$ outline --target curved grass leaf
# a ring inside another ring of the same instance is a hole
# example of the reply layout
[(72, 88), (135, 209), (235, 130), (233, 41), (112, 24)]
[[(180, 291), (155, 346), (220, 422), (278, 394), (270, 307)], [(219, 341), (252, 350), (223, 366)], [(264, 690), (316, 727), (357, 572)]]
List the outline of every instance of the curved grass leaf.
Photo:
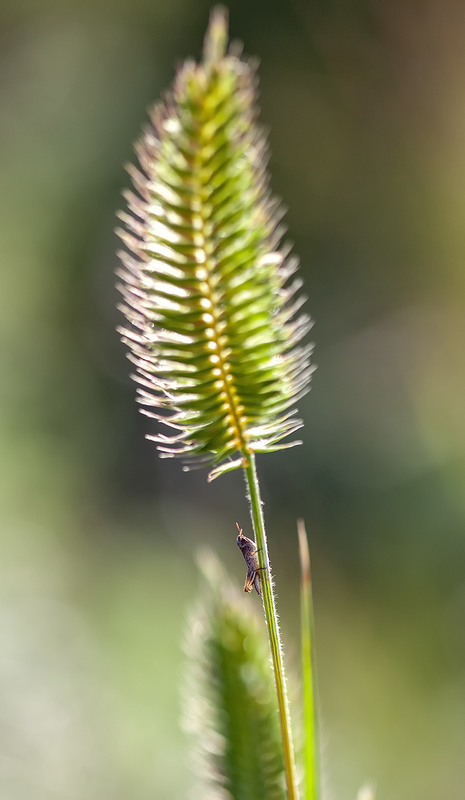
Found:
[(298, 261), (282, 243), (282, 208), (268, 188), (266, 139), (257, 123), (256, 80), (255, 65), (241, 58), (238, 46), (227, 47), (226, 13), (217, 10), (212, 14), (201, 63), (187, 61), (178, 71), (171, 94), (150, 112), (150, 122), (136, 146), (140, 169), (128, 168), (136, 191), (125, 193), (129, 212), (120, 213), (125, 228), (118, 231), (127, 249), (121, 253), (120, 290), (125, 301), (121, 307), (130, 325), (120, 331), (135, 365), (139, 399), (147, 415), (168, 426), (170, 433), (151, 436), (163, 457), (182, 456), (187, 465), (214, 466), (211, 477), (242, 464), (241, 457), (256, 452), (269, 452), (294, 443), (283, 442), (303, 425), (296, 416), (295, 404), (308, 389), (311, 371), (310, 348), (299, 344), (311, 325), (307, 316), (301, 312), (300, 281), (294, 277)]

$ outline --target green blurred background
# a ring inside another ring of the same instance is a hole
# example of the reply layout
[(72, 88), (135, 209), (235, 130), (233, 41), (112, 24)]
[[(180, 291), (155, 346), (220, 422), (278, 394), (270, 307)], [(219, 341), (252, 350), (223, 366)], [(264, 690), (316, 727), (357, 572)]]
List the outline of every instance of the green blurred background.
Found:
[[(259, 464), (283, 626), (291, 662), (298, 664), (296, 516), (305, 516), (312, 546), (326, 782), (330, 798), (350, 800), (366, 777), (377, 782), (379, 800), (462, 800), (465, 795), (465, 387), (463, 350), (465, 327), (465, 6), (461, 2), (237, 0), (230, 3), (231, 30), (260, 61), (262, 120), (270, 129), (273, 187), (289, 207), (287, 222), (301, 260), (317, 346), (313, 391), (299, 406), (306, 423), (303, 448), (262, 458)], [(170, 84), (176, 63), (199, 54), (211, 4), (201, 0), (2, 0), (0, 63), (1, 430), (0, 691), (0, 796), (6, 800), (158, 800), (187, 797), (190, 778), (186, 746), (178, 721), (182, 715), (183, 635), (198, 586), (194, 557), (200, 545), (212, 545), (241, 586), (245, 571), (235, 545), (235, 521), (249, 528), (241, 475), (226, 476), (209, 487), (204, 473), (182, 474), (179, 464), (160, 462), (144, 436), (149, 424), (136, 410), (128, 365), (117, 336), (114, 215), (128, 180), (123, 170), (150, 103)]]

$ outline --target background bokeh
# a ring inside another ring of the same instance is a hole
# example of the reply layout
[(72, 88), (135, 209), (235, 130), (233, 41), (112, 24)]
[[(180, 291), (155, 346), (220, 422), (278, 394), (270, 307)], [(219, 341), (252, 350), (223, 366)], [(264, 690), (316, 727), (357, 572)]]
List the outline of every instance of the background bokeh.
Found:
[[(350, 800), (366, 777), (377, 783), (379, 800), (462, 800), (465, 795), (465, 386), (463, 353), (465, 328), (465, 5), (457, 0), (416, 2), (371, 0), (236, 0), (230, 3), (231, 33), (245, 42), (246, 53), (260, 55), (262, 121), (270, 130), (273, 186), (289, 207), (287, 222), (301, 260), (317, 346), (313, 391), (299, 406), (306, 423), (304, 447), (263, 458), (259, 463), (282, 621), (290, 658), (298, 663), (296, 516), (305, 516), (312, 546), (326, 782), (330, 799)], [(114, 214), (127, 179), (123, 170), (149, 105), (171, 82), (175, 65), (186, 56), (199, 56), (210, 5), (202, 0), (1, 0), (0, 67), (0, 328), (1, 534), (0, 589), (0, 796), (8, 800), (160, 800), (186, 797), (190, 780), (186, 745), (178, 723), (182, 715), (183, 635), (198, 586), (194, 557), (200, 545), (212, 545), (241, 585), (245, 572), (235, 545), (235, 520), (249, 527), (241, 476), (233, 474), (207, 486), (204, 473), (182, 474), (180, 465), (157, 461), (153, 446), (143, 438), (148, 422), (137, 413), (123, 349), (117, 338)]]

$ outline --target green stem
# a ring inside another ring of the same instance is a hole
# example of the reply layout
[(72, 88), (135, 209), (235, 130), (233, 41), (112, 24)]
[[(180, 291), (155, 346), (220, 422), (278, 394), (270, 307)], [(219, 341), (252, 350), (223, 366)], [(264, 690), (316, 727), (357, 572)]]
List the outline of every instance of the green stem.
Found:
[(291, 727), (283, 660), (282, 648), (271, 576), (267, 542), (259, 485), (255, 463), (255, 458), (253, 454), (246, 454), (244, 461), (244, 470), (249, 493), (253, 526), (261, 571), (260, 572), (264, 611), (268, 630), (277, 695), (286, 779), (289, 800), (298, 800), (299, 796), (297, 782), (293, 744), (291, 734)]

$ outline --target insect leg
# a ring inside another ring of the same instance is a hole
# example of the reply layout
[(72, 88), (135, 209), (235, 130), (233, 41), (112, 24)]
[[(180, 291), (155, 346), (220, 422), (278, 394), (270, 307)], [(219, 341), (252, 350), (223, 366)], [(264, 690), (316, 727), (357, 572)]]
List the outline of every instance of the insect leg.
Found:
[(260, 574), (259, 576), (260, 568), (256, 570), (255, 570), (253, 578), (253, 584), (257, 593), (261, 596), (262, 594), (261, 583)]
[(249, 570), (247, 574), (247, 575), (244, 587), (244, 592), (249, 593), (251, 592), (252, 587), (254, 584), (255, 577), (255, 573), (253, 570)]

